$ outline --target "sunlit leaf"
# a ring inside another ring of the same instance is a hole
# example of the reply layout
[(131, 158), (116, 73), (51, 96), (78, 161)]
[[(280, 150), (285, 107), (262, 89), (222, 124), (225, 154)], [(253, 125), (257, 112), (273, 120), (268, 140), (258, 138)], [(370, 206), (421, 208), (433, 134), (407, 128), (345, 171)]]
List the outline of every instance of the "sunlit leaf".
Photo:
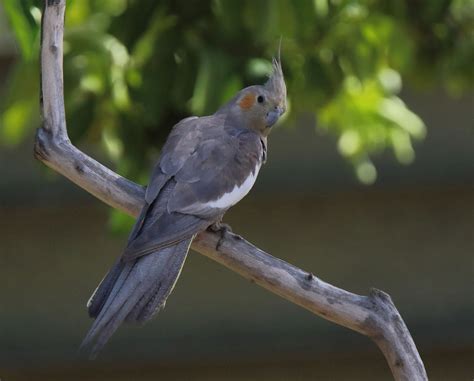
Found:
[(366, 185), (369, 185), (374, 183), (377, 177), (377, 171), (373, 163), (367, 160), (365, 160), (356, 164), (356, 171), (357, 177), (359, 181)]
[(410, 111), (400, 99), (395, 97), (385, 99), (380, 103), (379, 112), (383, 117), (397, 124), (400, 128), (404, 130), (414, 137), (421, 139), (425, 137), (426, 133), (426, 129), (422, 120), (414, 113)]

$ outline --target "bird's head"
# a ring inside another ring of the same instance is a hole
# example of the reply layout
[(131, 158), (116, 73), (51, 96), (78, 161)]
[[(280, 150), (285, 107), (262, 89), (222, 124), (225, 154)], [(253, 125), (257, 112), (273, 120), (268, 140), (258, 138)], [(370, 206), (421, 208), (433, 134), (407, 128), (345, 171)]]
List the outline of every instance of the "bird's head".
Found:
[(251, 86), (241, 90), (233, 100), (231, 110), (236, 122), (248, 128), (254, 129), (264, 136), (268, 135), (272, 127), (286, 110), (286, 87), (282, 70), (280, 59), (273, 59), (273, 71), (266, 83), (262, 85)]

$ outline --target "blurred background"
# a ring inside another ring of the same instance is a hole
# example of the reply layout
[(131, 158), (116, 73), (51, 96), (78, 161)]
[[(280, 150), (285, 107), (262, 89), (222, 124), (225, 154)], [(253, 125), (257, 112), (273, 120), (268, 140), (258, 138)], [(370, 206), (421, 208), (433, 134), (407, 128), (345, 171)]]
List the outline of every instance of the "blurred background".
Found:
[[(415, 339), (431, 380), (469, 380), (474, 376), (474, 307), (473, 303), (474, 197), (474, 3), (468, 0), (390, 1), (353, 0), (245, 1), (67, 0), (64, 54), (65, 93), (69, 134), (74, 144), (125, 176), (143, 184), (171, 126), (185, 116), (210, 114), (242, 87), (264, 82), (281, 36), (282, 60), (288, 86), (290, 113), (270, 135), (268, 161), (250, 195), (225, 216), (233, 229), (261, 248), (344, 289), (365, 295), (372, 286), (390, 293)], [(122, 326), (96, 362), (81, 361), (75, 353), (90, 324), (85, 307), (87, 299), (123, 247), (132, 219), (115, 212), (33, 159), (32, 151), (35, 129), (40, 125), (38, 101), (40, 0), (3, 0), (0, 6), (0, 372), (1, 380), (223, 380), (391, 380), (390, 372), (382, 355), (369, 339), (328, 322), (256, 286), (197, 253), (191, 253), (172, 297), (159, 317), (142, 328)]]

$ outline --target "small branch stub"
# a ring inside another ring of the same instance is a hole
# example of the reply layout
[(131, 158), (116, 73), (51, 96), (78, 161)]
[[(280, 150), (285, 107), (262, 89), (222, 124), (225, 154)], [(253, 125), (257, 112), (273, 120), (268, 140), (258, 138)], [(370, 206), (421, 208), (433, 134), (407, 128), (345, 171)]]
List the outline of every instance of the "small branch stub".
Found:
[[(302, 270), (266, 253), (239, 236), (229, 232), (223, 235), (219, 233), (204, 231), (197, 236), (192, 244), (193, 249), (270, 291), (326, 319), (361, 333), (373, 339), (383, 353), (396, 381), (418, 381), (427, 380), (424, 366), (409, 332), (398, 311), (388, 295), (378, 290), (372, 290), (369, 296), (356, 295), (331, 285)], [(46, 0), (42, 23), (41, 70), (41, 85), (43, 125), (37, 132), (34, 152), (37, 159), (43, 162), (107, 204), (133, 216), (139, 214), (144, 198), (144, 188), (120, 176), (83, 153), (71, 144), (67, 135), (63, 90), (62, 52), (65, 0)]]

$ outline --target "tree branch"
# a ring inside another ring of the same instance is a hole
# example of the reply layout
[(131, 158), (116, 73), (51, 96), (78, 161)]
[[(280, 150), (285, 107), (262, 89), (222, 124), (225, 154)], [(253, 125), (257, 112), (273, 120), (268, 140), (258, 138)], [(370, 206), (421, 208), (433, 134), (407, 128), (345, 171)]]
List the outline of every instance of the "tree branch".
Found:
[[(313, 275), (272, 256), (259, 249), (239, 236), (231, 233), (227, 234), (216, 250), (220, 235), (207, 231), (198, 235), (193, 243), (192, 248), (270, 291), (328, 320), (356, 331), (373, 339), (383, 353), (392, 371), (395, 380), (404, 380), (408, 381), (427, 380), (427, 376), (420, 356), (404, 322), (389, 296), (381, 291), (373, 289), (368, 296), (356, 295), (324, 282)], [(65, 0), (46, 0), (42, 23), (41, 69), (41, 108), (43, 119), (43, 126), (37, 132), (34, 150), (35, 157), (79, 186), (109, 205), (133, 216), (139, 214), (144, 198), (144, 188), (120, 176), (83, 153), (71, 144), (67, 134), (64, 104), (62, 58)]]

